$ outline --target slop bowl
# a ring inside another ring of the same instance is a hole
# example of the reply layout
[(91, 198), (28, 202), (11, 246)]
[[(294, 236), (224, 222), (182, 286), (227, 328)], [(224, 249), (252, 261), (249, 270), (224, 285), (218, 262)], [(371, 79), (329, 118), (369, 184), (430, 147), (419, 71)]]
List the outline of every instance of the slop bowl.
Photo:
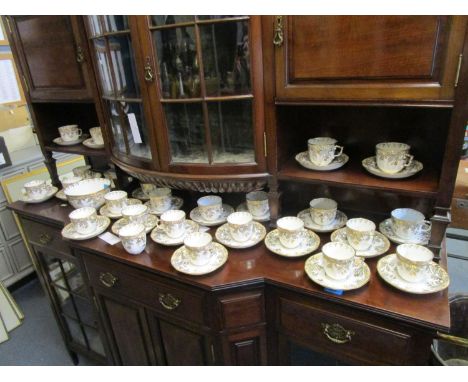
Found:
[(64, 192), (68, 201), (74, 208), (91, 207), (98, 208), (105, 204), (104, 195), (110, 191), (110, 180), (103, 178), (95, 178), (93, 179), (85, 179), (69, 186)]

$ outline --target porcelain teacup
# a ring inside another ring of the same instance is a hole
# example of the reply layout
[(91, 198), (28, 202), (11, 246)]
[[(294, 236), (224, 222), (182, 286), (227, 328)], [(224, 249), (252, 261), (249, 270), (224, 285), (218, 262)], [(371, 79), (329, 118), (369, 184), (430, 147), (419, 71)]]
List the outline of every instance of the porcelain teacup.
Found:
[(67, 189), (72, 185), (79, 182), (79, 181), (83, 180), (83, 178), (79, 176), (73, 176), (69, 177), (66, 177), (61, 180), (61, 183), (64, 191), (65, 190)]
[(142, 204), (136, 204), (134, 205), (128, 205), (122, 208), (121, 213), (124, 218), (126, 218), (129, 223), (134, 223), (145, 224), (147, 217), (148, 208), (146, 205)]
[(246, 202), (247, 208), (252, 215), (257, 218), (261, 218), (269, 214), (269, 205), (268, 194), (264, 191), (255, 191), (249, 192), (246, 196)]
[(433, 258), (433, 253), (427, 248), (423, 246), (414, 244), (402, 244), (396, 247), (397, 264), (396, 269), (401, 278), (409, 282), (415, 283), (423, 280), (427, 273), (429, 265)]
[(127, 192), (120, 190), (115, 190), (117, 191), (112, 191), (103, 196), (106, 202), (106, 205), (109, 211), (114, 214), (120, 214), (122, 210), (127, 204), (128, 196)]
[(195, 232), (186, 236), (184, 240), (184, 245), (187, 250), (187, 253), (192, 264), (199, 266), (206, 265), (211, 259), (213, 255), (212, 248), (211, 250), (212, 239), (211, 235), (205, 232)]
[(348, 278), (352, 272), (355, 254), (354, 248), (348, 244), (339, 242), (330, 242), (323, 245), (322, 250), (323, 261), (322, 265), (327, 275), (331, 278), (337, 280), (343, 280)]
[[(337, 140), (329, 137), (316, 137), (308, 140), (308, 153), (310, 161), (317, 166), (326, 166), (330, 164), (335, 158), (341, 155), (343, 151), (343, 147), (336, 145)], [(337, 148), (339, 151), (336, 153)]]
[(222, 199), (221, 197), (214, 195), (209, 195), (201, 197), (197, 201), (197, 203), (201, 217), (207, 221), (214, 221), (219, 218), (220, 218), (223, 212)]
[(326, 198), (317, 198), (310, 201), (310, 214), (312, 219), (316, 224), (324, 226), (331, 224), (335, 220), (337, 211), (337, 202), (332, 199)]
[(66, 125), (58, 128), (60, 136), (64, 142), (69, 142), (78, 140), (81, 136), (82, 134), (82, 130), (78, 128), (78, 125)]
[(146, 244), (146, 236), (145, 225), (138, 223), (130, 223), (120, 228), (119, 232), (119, 236), (122, 242), (124, 249), (129, 253), (133, 255), (137, 255), (144, 251)]
[(157, 187), (156, 185), (149, 183), (141, 183), (141, 188), (143, 192), (146, 196), (150, 196), (150, 195), (154, 189), (155, 190)]
[(84, 235), (90, 234), (96, 230), (97, 224), (97, 213), (95, 207), (84, 207), (73, 210), (69, 215), (70, 220), (73, 225), (74, 230), (78, 233)]
[(172, 199), (171, 198), (171, 189), (167, 188), (155, 188), (150, 191), (149, 195), (151, 208), (160, 211), (165, 211), (171, 208)]
[(227, 217), (229, 231), (232, 237), (236, 241), (241, 242), (248, 241), (252, 237), (253, 231), (253, 218), (251, 212), (234, 212)]
[(50, 188), (46, 181), (44, 180), (32, 180), (28, 182), (26, 182), (23, 186), (23, 192), (29, 199), (33, 200), (37, 200), (42, 198), (47, 195), (48, 191), (49, 193)]
[(431, 222), (425, 219), (424, 215), (420, 212), (416, 210), (408, 208), (398, 208), (391, 212), (392, 229), (395, 234), (402, 239), (415, 241), (420, 240), (422, 236), (431, 230)]
[(347, 221), (346, 226), (347, 241), (355, 250), (359, 251), (363, 251), (368, 249), (371, 245), (373, 241), (376, 227), (375, 223), (367, 219), (361, 218), (354, 218)]
[(91, 165), (84, 165), (82, 166), (75, 167), (73, 170), (72, 169), (74, 176), (79, 177), (83, 177), (81, 178), (86, 179), (92, 177)]
[(290, 249), (295, 248), (301, 243), (302, 238), (302, 234), (304, 230), (304, 225), (303, 221), (299, 218), (290, 216), (291, 217), (285, 217), (278, 219), (277, 223), (277, 227), (279, 232), (279, 240), (281, 244), (285, 247)]
[(409, 154), (410, 146), (404, 143), (392, 142), (384, 142), (376, 145), (376, 162), (379, 169), (386, 173), (391, 174), (397, 173), (403, 169), (411, 164), (413, 160), (413, 156)]
[(104, 143), (102, 134), (101, 127), (93, 127), (89, 129), (89, 130), (91, 137), (94, 143), (98, 145), (102, 145)]
[(165, 233), (171, 238), (179, 238), (185, 234), (185, 225), (186, 215), (184, 211), (180, 210), (170, 210), (163, 213), (160, 218), (160, 226)]

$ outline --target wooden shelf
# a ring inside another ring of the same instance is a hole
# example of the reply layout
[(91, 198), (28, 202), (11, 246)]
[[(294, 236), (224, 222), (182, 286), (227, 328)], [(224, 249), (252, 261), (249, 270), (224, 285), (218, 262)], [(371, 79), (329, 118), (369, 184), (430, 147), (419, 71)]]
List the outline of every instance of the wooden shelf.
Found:
[(52, 143), (45, 146), (45, 150), (50, 151), (67, 153), (86, 156), (96, 157), (103, 156), (107, 156), (107, 152), (106, 152), (105, 148), (101, 149), (93, 149), (85, 146), (81, 144), (70, 146), (62, 146)]
[(340, 169), (333, 171), (321, 172), (306, 169), (302, 167), (293, 158), (285, 163), (278, 174), (278, 179), (283, 180), (310, 183), (326, 184), (337, 187), (347, 187), (373, 189), (396, 193), (428, 198), (432, 198), (436, 197), (438, 190), (438, 174), (433, 170), (424, 168), (421, 173), (413, 177), (405, 179), (385, 179), (377, 177), (367, 172), (362, 166), (359, 160), (350, 159), (348, 163)]

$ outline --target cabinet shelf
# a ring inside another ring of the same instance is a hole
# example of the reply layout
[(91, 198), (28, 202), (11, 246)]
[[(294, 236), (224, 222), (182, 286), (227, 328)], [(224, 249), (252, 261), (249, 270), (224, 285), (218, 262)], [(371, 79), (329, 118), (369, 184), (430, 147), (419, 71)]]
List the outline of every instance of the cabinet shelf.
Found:
[(326, 184), (337, 187), (347, 187), (373, 189), (396, 193), (428, 198), (435, 198), (438, 191), (438, 174), (432, 169), (428, 168), (424, 168), (420, 174), (410, 178), (404, 179), (388, 179), (379, 178), (368, 173), (362, 166), (360, 161), (351, 159), (343, 168), (333, 171), (324, 172), (314, 171), (303, 168), (293, 159), (285, 163), (277, 175), (280, 180), (310, 183), (319, 183)]
[(45, 150), (48, 151), (67, 153), (86, 156), (94, 157), (98, 157), (107, 156), (107, 153), (105, 149), (93, 149), (80, 144), (72, 146), (62, 146), (52, 143), (45, 146)]

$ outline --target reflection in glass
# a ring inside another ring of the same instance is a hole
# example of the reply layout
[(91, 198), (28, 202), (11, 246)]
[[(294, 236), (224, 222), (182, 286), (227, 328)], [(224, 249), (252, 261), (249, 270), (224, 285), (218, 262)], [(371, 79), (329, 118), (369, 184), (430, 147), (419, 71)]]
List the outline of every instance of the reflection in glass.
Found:
[(253, 140), (254, 140), (252, 122), (252, 100), (241, 100), (243, 101), (208, 102), (209, 119), (214, 163), (255, 163), (254, 147)]
[(65, 321), (68, 328), (68, 331), (72, 339), (72, 341), (86, 347), (86, 345), (83, 328), (79, 324), (79, 323), (74, 320), (67, 317), (65, 317)]
[(88, 341), (90, 349), (99, 354), (104, 355), (105, 355), (105, 351), (97, 329), (86, 326), (84, 328)]
[(104, 24), (104, 25), (106, 32), (113, 32), (125, 30), (129, 29), (128, 20), (128, 16), (124, 15), (105, 15), (107, 16), (103, 16)]
[(88, 22), (91, 36), (94, 36), (102, 34), (102, 30), (99, 18), (101, 17), (96, 15), (91, 15), (89, 16), (88, 17)]
[(115, 102), (107, 102), (109, 116), (110, 118), (112, 133), (114, 142), (113, 149), (126, 154), (126, 148), (122, 129), (121, 124), (121, 120), (119, 116), (119, 112), (118, 109), (119, 105)]
[(132, 103), (120, 102), (120, 106), (123, 113), (123, 118), (126, 125), (127, 137), (129, 148), (129, 155), (143, 158), (152, 159), (149, 143), (148, 131), (144, 119), (142, 107), (140, 103)]
[(194, 22), (194, 16), (192, 15), (153, 15), (151, 16), (152, 24), (155, 26), (169, 25), (181, 23)]
[(181, 104), (164, 104), (168, 131), (169, 133), (169, 138), (172, 162), (197, 163), (208, 163), (208, 157), (205, 146), (205, 141), (204, 126), (202, 112), (202, 108), (200, 103), (185, 103)]
[(104, 38), (98, 38), (94, 40), (94, 46), (96, 53), (97, 64), (99, 73), (100, 80), (102, 87), (103, 94), (106, 96), (112, 96), (114, 92), (113, 91), (113, 86), (111, 73), (109, 64), (106, 53), (106, 46)]
[(236, 94), (247, 94), (251, 92), (250, 73), (249, 28), (247, 20), (239, 22), (230, 22), (200, 26), (201, 43), (206, 89), (207, 96), (231, 95)]
[(160, 30), (153, 32), (154, 40), (158, 56), (162, 93), (164, 98), (195, 98), (200, 97), (200, 88), (199, 67), (196, 48), (194, 27), (180, 27)]
[(109, 42), (110, 56), (116, 84), (116, 92), (115, 96), (129, 98), (138, 98), (140, 94), (138, 84), (135, 67), (134, 58), (130, 36), (126, 35), (121, 35), (117, 36), (113, 36), (109, 37)]
[(242, 17), (244, 16), (228, 15), (199, 15), (196, 17), (200, 20), (215, 20), (229, 18), (238, 17)]

